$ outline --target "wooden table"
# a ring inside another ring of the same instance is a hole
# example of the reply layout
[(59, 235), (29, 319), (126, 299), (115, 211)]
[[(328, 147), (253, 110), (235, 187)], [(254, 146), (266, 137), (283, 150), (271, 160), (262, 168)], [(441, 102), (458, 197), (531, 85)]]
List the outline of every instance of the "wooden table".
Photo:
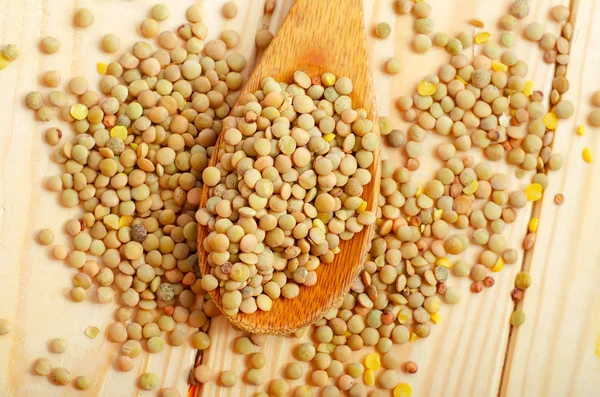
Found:
[[(72, 270), (52, 259), (47, 249), (34, 242), (35, 231), (48, 226), (55, 231), (58, 243), (67, 243), (60, 228), (78, 211), (61, 208), (55, 195), (43, 189), (44, 179), (60, 170), (49, 158), (51, 149), (41, 138), (45, 126), (35, 122), (23, 103), (24, 95), (38, 86), (37, 79), (44, 70), (57, 69), (63, 71), (63, 85), (69, 76), (82, 75), (95, 82), (95, 63), (112, 59), (99, 51), (99, 37), (108, 32), (120, 34), (125, 49), (140, 37), (133, 33), (146, 16), (150, 2), (142, 0), (67, 1), (63, 0), (5, 0), (0, 6), (0, 45), (16, 43), (24, 54), (0, 74), (0, 318), (9, 318), (15, 330), (0, 340), (0, 396), (119, 396), (157, 395), (137, 389), (137, 375), (149, 370), (158, 374), (165, 387), (177, 387), (184, 396), (196, 353), (190, 347), (168, 348), (159, 355), (142, 354), (131, 373), (116, 372), (113, 362), (119, 347), (102, 337), (90, 340), (83, 333), (92, 324), (103, 330), (113, 321), (114, 306), (91, 301), (77, 305), (67, 299)], [(419, 373), (400, 378), (412, 386), (414, 396), (597, 396), (600, 385), (600, 212), (598, 208), (600, 163), (585, 164), (580, 157), (585, 145), (600, 154), (599, 131), (588, 128), (584, 137), (575, 134), (576, 125), (583, 124), (590, 110), (589, 98), (593, 91), (600, 89), (600, 53), (598, 49), (600, 0), (571, 0), (574, 10), (578, 10), (568, 75), (572, 87), (565, 97), (576, 103), (575, 117), (559, 125), (553, 147), (566, 158), (563, 170), (550, 174), (550, 186), (541, 201), (519, 213), (519, 221), (507, 230), (511, 247), (520, 248), (530, 216), (541, 218), (536, 247), (500, 273), (493, 288), (479, 295), (469, 294), (467, 280), (453, 280), (465, 293), (459, 305), (442, 307), (441, 320), (427, 340), (396, 347), (404, 359), (418, 362)], [(436, 49), (423, 56), (410, 51), (412, 17), (394, 15), (389, 0), (365, 0), (366, 25), (386, 20), (394, 27), (393, 40), (368, 39), (380, 115), (387, 115), (401, 128), (407, 127), (393, 103), (399, 95), (412, 93), (417, 82), (448, 59), (446, 52)], [(205, 0), (206, 20), (212, 36), (225, 27), (241, 31), (240, 52), (255, 61), (254, 33), (266, 24), (275, 33), (293, 0), (279, 0), (273, 15), (263, 15), (263, 0), (237, 0), (240, 12), (234, 21), (224, 21), (219, 12), (224, 0)], [(496, 22), (511, 1), (431, 0), (436, 31), (453, 33), (474, 28), (466, 23), (471, 17), (482, 19), (495, 38)], [(213, 343), (203, 360), (216, 370), (233, 369), (241, 374), (245, 369), (243, 357), (230, 353), (236, 333), (223, 317), (213, 321), (210, 331)], [(54, 364), (69, 367), (74, 375), (90, 375), (96, 384), (87, 393), (75, 392), (72, 386), (60, 388), (31, 373), (33, 361), (48, 356)], [(548, 95), (555, 66), (541, 62), (542, 52), (534, 45), (521, 39), (515, 50), (530, 66), (528, 77)], [(510, 328), (509, 317), (515, 306), (509, 296), (515, 274), (523, 268), (530, 270), (534, 281), (522, 305), (528, 321), (518, 329)], [(266, 370), (270, 378), (281, 378), (281, 365), (287, 362), (292, 347), (299, 341), (292, 337), (268, 338), (264, 351), (269, 360)], [(550, 6), (570, 3), (565, 0), (541, 0), (531, 2), (532, 12), (526, 21), (544, 21), (546, 30), (558, 34), (560, 25), (547, 19)], [(240, 381), (235, 388), (224, 391), (209, 383), (199, 394), (203, 396), (249, 396), (266, 388), (249, 387)], [(90, 6), (97, 20), (88, 30), (72, 30), (71, 19), (75, 7)], [(58, 37), (63, 45), (58, 55), (42, 56), (36, 48), (39, 38), (48, 35)], [(184, 19), (184, 10), (193, 1), (178, 1), (170, 3), (171, 17), (162, 26), (175, 29)], [(394, 54), (403, 60), (403, 71), (392, 78), (381, 71), (383, 62)], [(70, 350), (60, 356), (48, 352), (48, 340), (55, 337), (68, 337)], [(418, 174), (425, 178), (440, 163), (432, 157)], [(386, 148), (384, 155), (400, 164), (401, 156)], [(553, 201), (556, 193), (564, 193), (565, 203), (558, 207)], [(514, 179), (515, 186), (525, 187), (527, 181)], [(427, 145), (433, 148), (437, 140), (427, 138)], [(363, 350), (355, 356), (359, 360), (367, 353)]]

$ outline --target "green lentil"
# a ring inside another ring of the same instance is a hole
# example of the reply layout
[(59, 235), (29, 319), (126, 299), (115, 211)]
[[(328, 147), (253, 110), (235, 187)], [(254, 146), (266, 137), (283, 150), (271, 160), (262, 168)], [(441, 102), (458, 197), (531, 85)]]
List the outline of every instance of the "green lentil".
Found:
[(530, 23), (526, 28), (524, 32), (525, 37), (529, 40), (534, 41), (540, 41), (544, 33), (544, 27), (541, 23), (533, 22), (535, 23)]
[(86, 28), (92, 25), (94, 21), (94, 17), (92, 12), (87, 8), (81, 8), (76, 11), (74, 15), (74, 24), (79, 27)]
[(401, 70), (401, 62), (398, 58), (392, 57), (387, 60), (385, 64), (385, 69), (387, 73), (392, 74), (396, 74), (400, 72)]
[(260, 352), (252, 354), (252, 355), (250, 359), (250, 362), (253, 368), (258, 369), (259, 369), (263, 368), (266, 364), (266, 358), (264, 354)]
[(143, 390), (152, 390), (156, 389), (159, 383), (159, 381), (157, 375), (153, 373), (145, 373), (140, 377), (139, 382), (139, 387)]
[(227, 388), (232, 387), (237, 383), (238, 378), (236, 374), (232, 371), (223, 371), (220, 376), (220, 381), (222, 386)]
[(246, 378), (247, 382), (253, 385), (258, 386), (263, 384), (265, 380), (265, 376), (263, 372), (258, 369), (253, 368), (249, 370), (248, 370), (246, 374)]
[(45, 358), (42, 358), (37, 360), (34, 366), (34, 370), (37, 375), (42, 376), (48, 376), (52, 371), (52, 366), (49, 360)]
[(381, 22), (377, 24), (375, 28), (375, 32), (378, 38), (383, 39), (385, 39), (389, 37), (391, 33), (391, 26), (386, 22)]
[(360, 378), (361, 378), (364, 372), (364, 366), (360, 363), (351, 363), (346, 367), (346, 371), (348, 375), (355, 379)]
[(531, 285), (532, 280), (531, 279), (531, 275), (527, 272), (521, 272), (519, 273), (518, 273), (515, 279), (515, 287), (524, 290), (530, 287)]
[(16, 45), (12, 44), (9, 44), (2, 49), (2, 56), (9, 61), (13, 61), (17, 59), (19, 55), (19, 49)]
[(118, 51), (120, 47), (120, 39), (117, 35), (113, 34), (106, 34), (103, 38), (101, 44), (102, 50), (107, 53), (114, 53)]
[(511, 315), (510, 321), (512, 325), (517, 327), (521, 325), (525, 322), (525, 313), (521, 310), (515, 310)]
[(46, 54), (53, 54), (57, 52), (60, 48), (60, 44), (59, 40), (53, 37), (48, 36), (42, 39), (40, 45), (40, 50)]
[(245, 355), (249, 355), (256, 352), (256, 346), (251, 342), (249, 338), (245, 337), (239, 337), (235, 342), (235, 347), (238, 353)]
[(208, 382), (212, 379), (213, 375), (213, 373), (209, 366), (205, 365), (198, 365), (194, 370), (194, 377), (199, 383), (203, 384)]
[(60, 386), (64, 386), (68, 384), (70, 380), (70, 373), (67, 369), (61, 367), (52, 369), (51, 375), (50, 375), (52, 380), (55, 384)]
[(259, 31), (258, 31), (256, 35), (255, 40), (256, 45), (259, 50), (264, 50), (271, 42), (273, 38), (273, 34), (268, 30), (267, 29), (263, 29)]
[(286, 366), (285, 371), (285, 376), (289, 379), (296, 380), (301, 378), (303, 374), (303, 370), (301, 366), (297, 363), (291, 363)]
[(170, 14), (169, 10), (167, 6), (163, 4), (157, 4), (152, 7), (151, 12), (151, 17), (157, 21), (162, 21), (167, 20)]
[(92, 385), (92, 382), (90, 378), (86, 376), (80, 376), (76, 378), (75, 383), (76, 388), (80, 390), (85, 390), (89, 389)]
[(158, 353), (164, 349), (165, 343), (163, 339), (159, 337), (155, 336), (150, 338), (147, 342), (147, 347), (151, 354), (152, 353)]
[(272, 381), (269, 386), (269, 391), (273, 396), (278, 397), (282, 397), (288, 392), (289, 388), (288, 384), (283, 380), (278, 379), (273, 381)]
[(54, 233), (49, 229), (42, 229), (38, 234), (38, 242), (43, 245), (51, 245), (54, 241)]
[(428, 35), (422, 34), (418, 34), (414, 37), (413, 42), (413, 46), (414, 50), (418, 53), (426, 53), (432, 46), (432, 42)]
[(519, 19), (523, 19), (529, 15), (529, 5), (526, 0), (515, 0), (511, 5), (510, 10), (511, 14), (515, 17)]

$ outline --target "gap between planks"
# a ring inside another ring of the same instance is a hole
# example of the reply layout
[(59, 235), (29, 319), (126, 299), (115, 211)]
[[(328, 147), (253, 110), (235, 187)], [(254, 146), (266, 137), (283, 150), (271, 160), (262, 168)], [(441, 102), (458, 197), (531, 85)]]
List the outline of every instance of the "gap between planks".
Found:
[[(505, 396), (508, 388), (507, 380), (510, 375), (510, 371), (512, 366), (515, 350), (514, 346), (516, 337), (515, 327), (511, 325), (509, 330), (508, 339), (504, 356), (504, 363), (501, 371), (500, 386), (498, 390), (498, 396)], [(580, 0), (570, 0), (569, 5), (570, 15), (568, 21), (561, 24), (561, 31), (559, 37), (562, 36), (562, 28), (568, 22), (572, 25), (573, 31), (571, 38), (569, 42), (571, 45), (575, 34), (575, 29), (579, 8)], [(537, 243), (537, 236), (533, 247), (529, 250), (525, 251), (522, 262), (521, 271), (530, 272), (532, 265), (534, 248)], [(540, 219), (544, 200), (540, 200), (534, 204), (528, 223), (534, 218)], [(526, 292), (521, 300), (518, 304), (514, 304), (515, 310), (522, 307), (527, 296)], [(552, 107), (549, 94), (547, 100), (548, 110)], [(558, 64), (555, 62), (553, 66), (553, 76)], [(552, 199), (549, 205), (557, 206)], [(553, 147), (555, 139), (553, 140), (551, 147)], [(545, 170), (545, 174), (548, 175), (548, 170)]]

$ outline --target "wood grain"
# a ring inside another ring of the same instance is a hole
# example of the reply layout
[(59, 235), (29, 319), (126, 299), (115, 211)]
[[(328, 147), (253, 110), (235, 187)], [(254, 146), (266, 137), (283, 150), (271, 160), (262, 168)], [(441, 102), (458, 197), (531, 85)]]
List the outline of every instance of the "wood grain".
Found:
[[(458, 305), (442, 307), (442, 322), (435, 326), (430, 337), (426, 340), (394, 347), (404, 360), (413, 360), (419, 364), (419, 373), (409, 376), (401, 374), (401, 381), (410, 383), (414, 396), (498, 396), (510, 328), (509, 319), (513, 306), (510, 294), (515, 274), (521, 270), (521, 253), (518, 264), (506, 266), (496, 278), (496, 285), (478, 296), (469, 292), (470, 281), (456, 278), (450, 281), (461, 289), (464, 298)], [(404, 121), (394, 104), (396, 97), (414, 92), (417, 82), (429, 74), (436, 73), (440, 65), (449, 59), (445, 51), (435, 49), (424, 55), (413, 53), (411, 46), (413, 16), (397, 16), (391, 13), (388, 1), (365, 1), (365, 18), (369, 27), (384, 20), (392, 25), (395, 40), (380, 40), (368, 34), (369, 53), (377, 98), (378, 113), (382, 116), (389, 116), (400, 129), (408, 130), (411, 124)], [(471, 18), (479, 18), (485, 22), (485, 30), (491, 32), (493, 37), (498, 38), (496, 22), (507, 10), (511, 2), (505, 1), (491, 3), (472, 0), (462, 0), (449, 2), (432, 1), (432, 16), (437, 30), (455, 34), (461, 31), (474, 31), (467, 22)], [(217, 374), (225, 370), (233, 370), (242, 375), (246, 372), (246, 363), (239, 354), (222, 359), (221, 351), (231, 351), (235, 338), (244, 334), (229, 328), (226, 322), (219, 318), (211, 327), (212, 348), (205, 352), (203, 362), (211, 366)], [(527, 78), (535, 82), (536, 89), (540, 89), (548, 96), (555, 66), (541, 63), (542, 51), (530, 42), (520, 39), (514, 51), (530, 66)], [(291, 337), (284, 338), (268, 337), (266, 345), (262, 349), (271, 362), (266, 371), (271, 375), (266, 379), (283, 378), (282, 370), (297, 344), (311, 339), (307, 335), (301, 340)], [(423, 146), (423, 163), (416, 177), (426, 181), (441, 164), (431, 153), (443, 139), (429, 134)], [(267, 390), (268, 384), (258, 387), (242, 384), (226, 391), (213, 382), (205, 385), (200, 395), (230, 397), (243, 396)], [(505, 229), (509, 244), (520, 251), (532, 209), (531, 205), (519, 212), (519, 220)], [(551, 6), (568, 2), (539, 1), (532, 4), (531, 15), (520, 25), (515, 34), (520, 36), (526, 24), (532, 21), (546, 21)], [(403, 71), (393, 77), (384, 73), (382, 65), (389, 56), (399, 57), (403, 62)], [(402, 152), (383, 146), (381, 156), (397, 165), (404, 165), (406, 160)], [(310, 383), (308, 375), (297, 381), (288, 381), (291, 391), (295, 387)], [(511, 170), (512, 188), (525, 187), (528, 179), (517, 180)], [(548, 22), (545, 30), (559, 35), (559, 24)], [(364, 349), (353, 355), (353, 360), (362, 360), (370, 350)], [(508, 173), (507, 164), (497, 163), (496, 170)], [(311, 367), (303, 364), (306, 374), (310, 373)], [(474, 260), (476, 253), (472, 251), (467, 254)]]
[[(564, 156), (565, 166), (559, 173), (550, 173), (550, 184), (541, 204), (540, 224), (537, 241), (528, 267), (533, 279), (532, 287), (526, 291), (522, 307), (527, 317), (525, 324), (511, 332), (511, 344), (505, 377), (502, 386), (502, 395), (511, 396), (545, 395), (550, 396), (590, 396), (600, 388), (600, 281), (599, 213), (597, 205), (600, 188), (597, 182), (600, 172), (597, 156), (600, 151), (599, 129), (586, 126), (586, 134), (582, 138), (575, 133), (577, 125), (584, 124), (591, 109), (590, 96), (600, 88), (598, 73), (600, 55), (591, 48), (597, 47), (596, 40), (600, 32), (596, 19), (600, 12), (600, 2), (596, 0), (582, 0), (579, 6), (571, 50), (572, 61), (567, 73), (571, 89), (564, 97), (576, 104), (575, 117), (558, 127), (553, 148)], [(596, 155), (595, 163), (586, 164), (580, 154), (587, 145)], [(560, 207), (554, 203), (554, 196), (560, 192), (566, 198)]]
[[(142, 38), (139, 34), (139, 23), (148, 16), (150, 3), (144, 0), (71, 1), (63, 0), (32, 0), (23, 2), (0, 1), (0, 44), (15, 43), (22, 49), (21, 58), (0, 73), (0, 209), (0, 317), (9, 319), (15, 330), (0, 340), (0, 361), (0, 397), (59, 396), (74, 396), (73, 386), (57, 387), (46, 378), (32, 375), (32, 362), (41, 357), (48, 357), (53, 365), (66, 367), (74, 376), (89, 375), (96, 384), (86, 392), (76, 392), (80, 396), (138, 396), (140, 392), (137, 383), (139, 375), (150, 370), (158, 375), (163, 387), (176, 387), (184, 397), (188, 388), (188, 374), (193, 367), (197, 351), (187, 344), (178, 348), (167, 348), (158, 355), (142, 354), (131, 373), (117, 372), (112, 363), (119, 353), (119, 345), (106, 341), (105, 330), (114, 320), (113, 314), (117, 304), (103, 305), (95, 300), (95, 288), (88, 294), (94, 298), (78, 305), (67, 299), (74, 270), (52, 259), (48, 249), (37, 244), (34, 238), (37, 230), (50, 226), (56, 235), (56, 244), (69, 244), (62, 231), (66, 221), (79, 215), (78, 210), (61, 208), (56, 195), (43, 188), (44, 178), (59, 174), (61, 168), (49, 159), (52, 149), (43, 141), (43, 131), (50, 126), (61, 125), (66, 132), (71, 128), (61, 123), (37, 123), (31, 111), (25, 108), (23, 98), (28, 92), (36, 89), (42, 72), (52, 69), (60, 70), (63, 78), (62, 90), (71, 77), (79, 75), (86, 77), (93, 88), (98, 80), (95, 63), (112, 61)], [(263, 22), (262, 9), (251, 2), (238, 2), (239, 14), (235, 20), (223, 20), (220, 9), (225, 0), (210, 0), (207, 4), (207, 16), (205, 23), (209, 29), (209, 38), (216, 38), (222, 29), (231, 28), (240, 32), (241, 39), (237, 49), (252, 61), (255, 56), (254, 35)], [(167, 2), (172, 16), (160, 25), (162, 29), (176, 29), (185, 19), (185, 11), (194, 1)], [(72, 16), (75, 8), (88, 6), (95, 13), (95, 23), (86, 30), (72, 28)], [(101, 53), (98, 40), (106, 33), (117, 33), (121, 38), (121, 52), (114, 56)], [(37, 48), (39, 38), (50, 34), (61, 41), (61, 50), (54, 56), (41, 55)], [(47, 342), (56, 336), (69, 339), (69, 350), (63, 355), (50, 354)], [(83, 333), (90, 324), (99, 327), (102, 333), (93, 341)], [(188, 326), (178, 325), (188, 335), (195, 331)]]
[[(32, 241), (36, 230), (52, 226), (59, 243), (66, 243), (60, 231), (64, 222), (78, 212), (60, 208), (55, 195), (42, 189), (43, 179), (60, 171), (49, 159), (50, 150), (40, 137), (45, 125), (33, 121), (32, 115), (22, 104), (23, 95), (37, 87), (35, 79), (43, 70), (61, 69), (64, 80), (79, 73), (94, 82), (96, 61), (112, 60), (97, 49), (99, 35), (111, 32), (122, 35), (123, 50), (141, 38), (133, 34), (151, 3), (144, 0), (75, 0), (0, 0), (0, 43), (16, 43), (24, 50), (20, 60), (0, 72), (0, 280), (0, 317), (9, 319), (16, 329), (0, 341), (0, 369), (0, 397), (123, 396), (155, 395), (136, 388), (137, 375), (149, 368), (158, 374), (165, 387), (176, 387), (185, 397), (188, 371), (193, 367), (195, 352), (188, 348), (168, 349), (159, 356), (141, 357), (132, 373), (120, 374), (111, 365), (118, 346), (100, 337), (91, 341), (82, 334), (89, 324), (103, 328), (112, 322), (113, 306), (92, 302), (76, 305), (66, 300), (73, 271), (51, 259), (47, 251)], [(576, 105), (576, 119), (559, 127), (554, 148), (565, 156), (565, 169), (550, 175), (551, 184), (542, 205), (539, 237), (530, 264), (534, 282), (524, 301), (527, 322), (512, 334), (510, 353), (505, 357), (509, 332), (508, 317), (513, 308), (509, 294), (518, 265), (508, 266), (500, 273), (493, 288), (478, 296), (468, 294), (468, 283), (459, 283), (465, 298), (456, 306), (442, 308), (442, 323), (436, 326), (428, 340), (397, 347), (403, 359), (416, 361), (420, 366), (418, 374), (400, 377), (413, 386), (413, 396), (557, 396), (593, 397), (597, 395), (600, 359), (593, 354), (600, 336), (598, 223), (600, 214), (596, 208), (598, 163), (583, 164), (580, 150), (589, 145), (600, 156), (598, 131), (589, 128), (583, 138), (573, 133), (576, 125), (583, 123), (589, 111), (589, 94), (600, 87), (597, 71), (600, 65), (595, 38), (599, 33), (596, 18), (600, 12), (599, 0), (582, 0), (569, 70), (571, 90), (567, 95)], [(395, 40), (378, 40), (369, 35), (368, 44), (379, 113), (406, 128), (393, 104), (396, 97), (414, 90), (417, 82), (448, 59), (444, 51), (435, 49), (423, 56), (411, 52), (412, 16), (397, 17), (390, 11), (388, 0), (365, 0), (365, 21), (370, 25), (384, 20), (393, 25)], [(263, 0), (237, 1), (240, 11), (235, 20), (223, 21), (219, 9), (224, 0), (206, 0), (206, 16), (212, 38), (223, 26), (241, 31), (240, 50), (251, 62), (255, 59), (254, 34), (265, 23), (274, 33), (294, 1), (279, 0), (273, 16), (263, 16)], [(496, 38), (495, 21), (506, 12), (509, 1), (431, 0), (436, 31), (455, 33), (472, 28), (466, 22), (473, 17), (481, 18)], [(214, 320), (210, 330), (212, 345), (203, 358), (216, 372), (231, 368), (243, 376), (246, 367), (242, 357), (231, 353), (234, 338), (240, 335), (223, 316)], [(75, 392), (72, 386), (61, 388), (31, 374), (31, 363), (39, 357), (49, 357), (54, 364), (68, 367), (74, 375), (90, 375), (97, 384), (88, 393)], [(269, 359), (267, 379), (282, 377), (281, 370), (297, 340), (290, 337), (269, 337), (263, 350)], [(532, 43), (519, 42), (517, 51), (530, 65), (529, 75), (547, 94), (553, 68), (539, 61), (541, 54)], [(267, 387), (249, 387), (240, 381), (235, 388), (224, 390), (211, 383), (202, 390), (202, 397), (246, 397)], [(96, 14), (96, 22), (89, 30), (73, 32), (70, 21), (74, 8), (87, 5)], [(518, 29), (519, 36), (526, 22), (546, 21), (550, 7), (568, 1), (548, 0), (531, 2), (532, 13)], [(38, 38), (50, 34), (60, 39), (63, 47), (57, 56), (41, 56), (36, 49)], [(168, 2), (172, 17), (163, 26), (174, 29), (184, 18), (184, 11), (193, 1)], [(62, 356), (49, 354), (46, 343), (52, 337), (68, 337), (70, 349)], [(521, 222), (509, 231), (511, 246), (520, 248), (529, 211), (520, 213)], [(403, 72), (392, 77), (382, 72), (382, 63), (393, 54), (403, 60)], [(401, 165), (403, 154), (389, 150), (382, 155)], [(421, 167), (423, 179), (437, 166), (434, 159)], [(559, 208), (551, 202), (557, 192), (565, 194), (565, 203)], [(546, 31), (558, 32), (559, 24), (547, 22)], [(501, 393), (499, 389), (503, 365), (506, 370)], [(437, 142), (433, 139), (423, 152), (430, 152)], [(361, 351), (354, 357), (361, 360), (367, 352)], [(307, 383), (305, 377), (291, 385)]]
[[(331, 0), (327, 2), (316, 2), (309, 0), (296, 0), (277, 35), (266, 50), (241, 93), (253, 93), (260, 89), (261, 80), (272, 76), (276, 81), (291, 82), (295, 71), (301, 70), (311, 77), (319, 77), (327, 71), (339, 77), (346, 76), (353, 81), (353, 91), (350, 96), (354, 107), (367, 109), (367, 117), (376, 122), (375, 100), (367, 55), (366, 38), (363, 21), (363, 0)], [(351, 239), (340, 243), (341, 250), (332, 263), (319, 266), (316, 270), (318, 281), (312, 288), (300, 286), (300, 295), (295, 299), (274, 299), (272, 309), (266, 313), (260, 310), (252, 314), (240, 313), (231, 317), (232, 323), (244, 330), (255, 333), (282, 335), (313, 323), (340, 301), (350, 288), (352, 282), (362, 268), (372, 234), (373, 226), (364, 228)], [(371, 182), (364, 187), (363, 199), (367, 202), (367, 209), (373, 212), (376, 208), (379, 188), (379, 149), (373, 155), (373, 165), (368, 169), (373, 177)], [(208, 252), (200, 248), (198, 255), (201, 269), (205, 275), (214, 271), (207, 260)], [(198, 225), (198, 247), (203, 247), (209, 228)], [(218, 289), (209, 293), (217, 306), (221, 308), (221, 297)], [(204, 186), (200, 207), (204, 206), (209, 197), (209, 186)], [(216, 150), (209, 164), (213, 166), (217, 164), (219, 154)], [(217, 140), (216, 147), (222, 147), (222, 133)]]

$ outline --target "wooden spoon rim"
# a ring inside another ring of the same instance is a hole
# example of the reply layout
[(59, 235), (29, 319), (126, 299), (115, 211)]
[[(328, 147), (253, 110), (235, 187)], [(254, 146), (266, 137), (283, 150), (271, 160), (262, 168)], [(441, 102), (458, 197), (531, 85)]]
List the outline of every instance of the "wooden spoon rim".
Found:
[[(282, 297), (273, 300), (273, 305), (270, 311), (265, 312), (260, 310), (252, 314), (239, 313), (234, 316), (227, 316), (234, 326), (253, 333), (268, 334), (286, 334), (310, 324), (322, 317), (327, 312), (340, 303), (361, 271), (373, 231), (373, 225), (365, 227), (350, 240), (340, 242), (340, 253), (336, 254), (333, 262), (329, 264), (322, 264), (316, 269), (318, 282), (315, 286), (307, 287), (300, 285), (300, 293), (296, 298), (289, 300)], [(293, 73), (297, 70), (303, 70), (311, 77), (320, 76), (325, 72), (332, 72), (337, 76), (360, 75), (360, 71), (350, 68), (347, 63), (329, 59), (326, 45), (306, 50), (298, 57), (302, 61), (295, 64), (293, 70), (281, 70), (275, 62), (269, 63), (278, 49), (278, 42), (284, 40), (282, 32), (293, 22), (299, 8), (303, 14), (302, 18), (306, 18), (307, 6), (313, 0), (296, 0), (278, 33), (259, 61), (243, 89), (240, 97), (246, 93), (253, 93), (260, 88), (260, 83), (263, 78), (269, 76), (278, 81), (292, 81)], [(364, 107), (367, 111), (367, 118), (373, 121), (373, 132), (379, 134), (372, 81), (366, 50), (366, 36), (363, 24), (363, 15), (362, 0), (337, 0), (339, 7), (352, 9), (359, 14), (353, 18), (360, 18), (360, 33), (357, 37), (355, 32), (348, 28), (348, 33), (353, 39), (358, 53), (356, 57), (364, 56), (364, 61), (361, 66), (366, 74), (363, 81), (358, 81), (367, 88), (361, 91), (357, 89), (356, 79), (352, 78), (354, 89), (350, 96), (353, 101), (353, 108)], [(373, 163), (368, 169), (373, 179), (364, 187), (363, 198), (367, 203), (367, 209), (374, 212), (377, 208), (380, 179), (380, 152), (379, 147), (373, 154)], [(202, 274), (210, 273), (211, 269), (204, 257), (208, 254), (204, 249), (203, 242), (208, 232), (208, 228), (198, 224), (198, 258)], [(325, 290), (327, 278), (320, 277), (323, 272), (333, 272), (326, 267), (336, 268), (341, 265), (345, 271), (342, 280), (334, 286), (335, 294), (330, 294)], [(223, 132), (215, 144), (215, 149), (208, 166), (216, 166), (218, 153), (223, 144)], [(311, 296), (319, 298), (319, 292), (323, 292), (324, 300), (317, 310), (307, 311), (302, 309), (315, 303)], [(218, 288), (209, 293), (216, 306), (221, 309), (221, 296)], [(201, 193), (200, 208), (204, 208), (209, 195), (209, 186), (204, 186)], [(289, 321), (281, 322), (278, 315), (292, 317)], [(344, 259), (349, 253), (353, 253), (352, 258)]]

